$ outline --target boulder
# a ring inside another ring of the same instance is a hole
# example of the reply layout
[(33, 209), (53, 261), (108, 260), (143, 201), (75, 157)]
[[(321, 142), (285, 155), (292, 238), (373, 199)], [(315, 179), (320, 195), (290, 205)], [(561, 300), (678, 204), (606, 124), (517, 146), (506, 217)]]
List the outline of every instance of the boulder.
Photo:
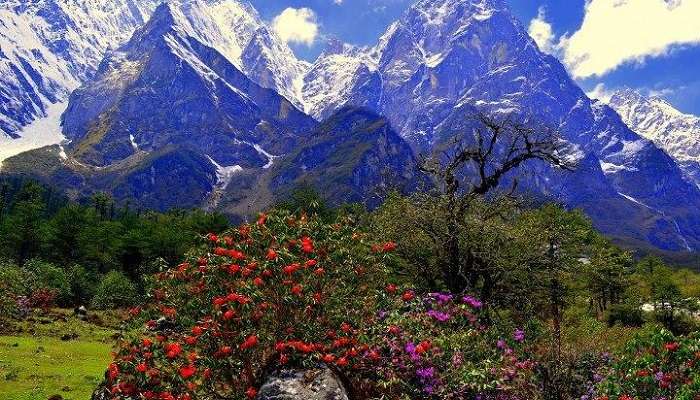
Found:
[(349, 400), (349, 395), (339, 377), (333, 371), (326, 367), (318, 367), (320, 368), (309, 370), (280, 370), (271, 374), (260, 389), (256, 400)]

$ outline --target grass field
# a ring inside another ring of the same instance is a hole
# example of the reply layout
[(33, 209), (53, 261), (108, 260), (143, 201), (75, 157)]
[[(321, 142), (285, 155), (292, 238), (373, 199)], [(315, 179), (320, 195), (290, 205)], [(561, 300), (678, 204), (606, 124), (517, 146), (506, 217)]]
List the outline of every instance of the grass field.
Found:
[[(114, 330), (91, 323), (80, 321), (69, 316), (68, 312), (60, 311), (52, 316), (16, 325), (13, 332), (0, 336), (0, 400), (45, 400), (54, 395), (59, 395), (66, 400), (88, 400), (93, 390), (101, 380), (109, 362)], [(78, 336), (71, 340), (62, 340), (60, 337), (67, 334)]]

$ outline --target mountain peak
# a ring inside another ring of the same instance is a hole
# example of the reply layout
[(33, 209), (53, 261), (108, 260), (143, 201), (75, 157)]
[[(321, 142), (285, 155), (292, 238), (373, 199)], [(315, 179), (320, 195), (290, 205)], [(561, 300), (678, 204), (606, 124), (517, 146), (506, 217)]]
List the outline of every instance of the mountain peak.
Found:
[(633, 89), (626, 88), (616, 92), (611, 98), (610, 106), (618, 112), (625, 123), (634, 131), (653, 142), (678, 162), (681, 167), (691, 180), (700, 186), (700, 118), (693, 115), (685, 114), (677, 109), (666, 100), (659, 96), (645, 96)]

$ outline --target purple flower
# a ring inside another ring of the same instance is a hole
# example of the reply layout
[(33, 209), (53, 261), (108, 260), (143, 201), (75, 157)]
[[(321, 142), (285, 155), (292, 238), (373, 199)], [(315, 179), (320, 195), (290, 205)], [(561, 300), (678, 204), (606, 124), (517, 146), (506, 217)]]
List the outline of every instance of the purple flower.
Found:
[(414, 343), (412, 342), (408, 342), (405, 346), (405, 351), (410, 354), (415, 354), (416, 347)]
[(463, 297), (462, 302), (474, 308), (478, 309), (483, 307), (483, 303), (474, 297), (468, 295)]
[(449, 313), (442, 312), (434, 310), (428, 310), (427, 315), (435, 319), (440, 322), (444, 322), (448, 321), (451, 317)]
[(499, 339), (497, 343), (497, 348), (502, 350), (506, 348), (507, 346), (505, 340), (501, 339)]
[(442, 305), (452, 301), (453, 297), (453, 295), (448, 293), (431, 293), (430, 295), (438, 304)]
[(428, 367), (430, 368), (425, 368), (419, 369), (416, 371), (416, 375), (422, 379), (426, 380), (431, 379), (433, 378), (435, 374), (435, 369), (432, 367)]
[(517, 342), (521, 343), (522, 342), (525, 340), (525, 333), (523, 330), (519, 329), (518, 329), (514, 332), (513, 337), (513, 339)]

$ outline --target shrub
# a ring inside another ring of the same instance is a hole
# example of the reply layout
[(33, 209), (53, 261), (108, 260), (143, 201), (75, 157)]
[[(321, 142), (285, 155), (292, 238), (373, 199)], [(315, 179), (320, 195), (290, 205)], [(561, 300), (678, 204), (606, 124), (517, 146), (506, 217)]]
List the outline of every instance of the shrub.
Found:
[(93, 307), (100, 309), (109, 309), (126, 307), (134, 305), (138, 302), (137, 290), (133, 282), (125, 275), (118, 271), (109, 271), (102, 279), (92, 300)]
[[(68, 275), (64, 270), (50, 263), (37, 259), (33, 259), (23, 266), (32, 276), (27, 279), (35, 279), (35, 282), (28, 283), (28, 287), (34, 292), (43, 289), (45, 289), (41, 292), (54, 292), (54, 301), (61, 306), (66, 306), (72, 304), (73, 295)], [(38, 296), (43, 298), (43, 295)]]
[[(108, 384), (117, 399), (170, 395), (185, 400), (211, 391), (230, 399), (253, 397), (266, 369), (275, 365), (310, 366), (322, 361), (346, 370), (361, 363), (370, 350), (361, 334), (374, 319), (378, 306), (386, 297), (381, 289), (385, 273), (382, 248), (370, 248), (367, 237), (356, 231), (349, 220), (327, 225), (315, 218), (297, 217), (282, 213), (261, 216), (255, 225), (245, 225), (223, 237), (212, 235), (199, 251), (178, 267), (156, 276), (155, 285), (146, 307), (139, 314), (138, 321), (144, 321), (149, 330), (146, 336), (121, 343), (120, 350), (108, 373)], [(160, 317), (165, 317), (175, 329), (167, 332), (158, 331)]]
[(533, 364), (523, 349), (525, 332), (492, 328), (481, 321), (481, 303), (474, 298), (437, 293), (424, 298), (410, 290), (387, 283), (396, 244), (379, 242), (356, 230), (354, 222), (347, 216), (330, 225), (320, 219), (275, 212), (221, 237), (213, 235), (182, 264), (157, 275), (146, 305), (132, 309), (134, 327), (143, 326), (146, 332), (121, 341), (107, 374), (106, 387), (115, 399), (180, 399), (209, 398), (210, 394), (229, 399), (254, 398), (268, 370), (284, 366), (313, 368), (324, 362), (343, 374), (366, 395), (390, 399), (407, 398), (463, 398), (479, 394), (482, 399), (530, 399)]
[(631, 341), (619, 359), (613, 363), (605, 378), (598, 386), (598, 399), (623, 400), (643, 399), (658, 400), (696, 400), (700, 391), (700, 334), (696, 333), (687, 337), (677, 337), (667, 330), (655, 328), (650, 331), (641, 334)]
[(637, 306), (625, 304), (620, 304), (611, 306), (607, 315), (607, 321), (610, 327), (616, 324), (633, 327), (640, 327), (645, 323), (641, 309)]
[[(411, 299), (411, 291), (402, 293), (398, 301), (405, 304), (394, 304), (394, 310), (387, 314), (382, 314), (383, 320), (372, 335), (380, 340), (375, 346), (378, 359), (375, 368), (380, 380), (380, 386), (386, 387), (389, 393), (399, 393), (412, 399), (426, 398), (445, 399), (491, 399), (528, 400), (536, 398), (536, 387), (533, 380), (533, 371), (536, 364), (525, 351), (526, 333), (520, 329), (501, 330), (484, 323), (481, 316), (482, 303), (474, 297), (453, 295), (448, 293), (434, 293), (422, 298)], [(387, 289), (393, 291), (393, 286)]]
[(32, 293), (28, 300), (28, 306), (31, 308), (36, 308), (47, 309), (55, 306), (58, 295), (58, 291), (55, 289), (44, 288), (40, 288), (32, 292)]
[(11, 263), (0, 262), (0, 291), (7, 297), (28, 296), (31, 292), (30, 283), (37, 281), (31, 274), (19, 267)]
[(68, 275), (73, 296), (74, 305), (82, 305), (89, 304), (97, 291), (97, 286), (95, 283), (99, 281), (99, 277), (96, 273), (87, 270), (83, 267), (79, 265), (73, 265), (68, 271)]

